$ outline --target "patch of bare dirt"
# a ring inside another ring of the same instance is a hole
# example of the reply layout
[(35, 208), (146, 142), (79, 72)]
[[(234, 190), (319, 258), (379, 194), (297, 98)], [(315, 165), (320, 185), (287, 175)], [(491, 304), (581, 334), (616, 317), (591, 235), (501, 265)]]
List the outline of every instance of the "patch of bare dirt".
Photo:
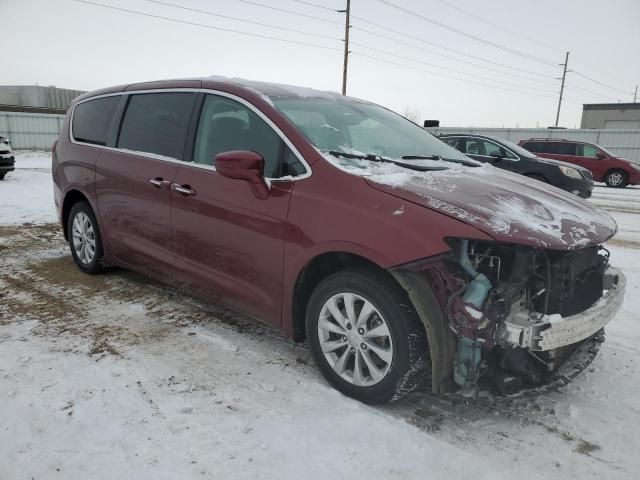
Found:
[[(180, 328), (203, 324), (215, 320), (241, 333), (274, 334), (273, 330), (218, 306), (207, 304), (136, 273), (114, 268), (100, 275), (86, 275), (77, 268), (68, 251), (68, 246), (57, 223), (42, 226), (0, 227), (0, 324), (34, 319), (37, 323), (32, 330), (33, 334), (54, 338), (63, 335), (72, 335), (78, 340), (76, 349), (98, 359), (105, 355), (121, 356), (130, 346), (158, 341)], [(144, 315), (145, 322), (136, 322), (135, 332), (127, 320), (133, 314)]]

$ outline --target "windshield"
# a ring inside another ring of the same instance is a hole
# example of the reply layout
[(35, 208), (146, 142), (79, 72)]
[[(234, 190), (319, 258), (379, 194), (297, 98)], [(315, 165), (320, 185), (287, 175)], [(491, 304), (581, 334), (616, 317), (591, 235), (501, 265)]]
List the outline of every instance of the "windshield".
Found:
[[(467, 157), (415, 124), (396, 114), (378, 105), (347, 99), (343, 100), (310, 98), (302, 99), (276, 99), (274, 104), (306, 137), (318, 149), (325, 152), (334, 151), (356, 154), (373, 154), (394, 159), (400, 159), (404, 156), (412, 155), (423, 156), (437, 156), (447, 159), (470, 161)], [(413, 160), (405, 160), (409, 163)]]
[(520, 156), (529, 158), (536, 157), (536, 155), (520, 146), (508, 140), (500, 139), (500, 142), (505, 146), (510, 149), (515, 153)]

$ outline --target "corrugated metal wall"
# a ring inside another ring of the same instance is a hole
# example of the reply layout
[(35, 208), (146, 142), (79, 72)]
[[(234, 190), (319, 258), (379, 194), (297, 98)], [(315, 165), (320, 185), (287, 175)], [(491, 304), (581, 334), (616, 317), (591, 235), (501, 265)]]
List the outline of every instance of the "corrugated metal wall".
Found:
[(583, 110), (581, 122), (581, 128), (590, 129), (588, 128), (606, 129), (608, 124), (614, 122), (627, 122), (627, 125), (622, 125), (618, 123), (619, 128), (640, 128), (636, 126), (640, 124), (640, 109), (611, 109), (609, 110), (597, 109), (591, 110)]
[(73, 99), (86, 92), (77, 90), (58, 88), (54, 86), (36, 86), (32, 85), (18, 86), (6, 86), (0, 85), (0, 104), (41, 107), (65, 109), (69, 106)]
[(13, 149), (25, 149), (50, 150), (52, 145), (57, 138), (64, 121), (64, 115), (47, 114), (12, 112), (0, 112), (0, 135), (9, 138)]
[(426, 129), (435, 134), (456, 133), (465, 133), (491, 136), (508, 140), (517, 143), (521, 140), (533, 138), (560, 138), (594, 143), (602, 146), (621, 157), (640, 162), (640, 129), (551, 129), (541, 128), (537, 129), (513, 128), (491, 128), (440, 127)]

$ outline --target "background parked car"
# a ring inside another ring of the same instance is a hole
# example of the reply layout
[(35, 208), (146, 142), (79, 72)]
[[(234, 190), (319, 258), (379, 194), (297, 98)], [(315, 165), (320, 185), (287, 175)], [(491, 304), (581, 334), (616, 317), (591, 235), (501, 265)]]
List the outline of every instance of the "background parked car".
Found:
[(11, 149), (9, 140), (4, 137), (0, 137), (0, 180), (3, 180), (6, 174), (7, 173), (14, 170), (15, 158)]
[(583, 198), (590, 198), (593, 188), (593, 181), (591, 173), (586, 169), (562, 162), (545, 160), (509, 141), (488, 136), (474, 135), (446, 134), (439, 137), (446, 143), (472, 158), (479, 161), (492, 163), (494, 166), (544, 182), (575, 194)]
[(628, 185), (640, 184), (640, 164), (618, 157), (601, 146), (592, 143), (572, 141), (563, 139), (536, 139), (524, 140), (519, 142), (522, 147), (542, 157), (563, 161), (584, 167), (590, 170), (596, 182), (604, 182), (610, 187), (622, 188)]

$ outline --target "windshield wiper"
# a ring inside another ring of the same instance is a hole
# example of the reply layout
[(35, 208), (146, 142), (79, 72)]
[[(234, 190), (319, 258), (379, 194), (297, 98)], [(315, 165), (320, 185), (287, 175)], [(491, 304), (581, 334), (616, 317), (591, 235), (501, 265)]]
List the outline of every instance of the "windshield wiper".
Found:
[(401, 157), (404, 160), (419, 160), (423, 159), (428, 160), (438, 160), (445, 161), (462, 164), (467, 166), (476, 167), (481, 166), (477, 161), (471, 160), (456, 159), (444, 158), (439, 155), (405, 155)]
[(439, 171), (449, 169), (445, 166), (424, 166), (411, 164), (390, 159), (374, 154), (364, 154), (366, 155), (353, 154), (337, 151), (330, 150), (328, 153), (336, 157), (341, 157), (349, 159), (355, 159), (371, 161), (373, 162), (388, 163), (394, 164), (412, 170), (425, 172), (426, 171)]

